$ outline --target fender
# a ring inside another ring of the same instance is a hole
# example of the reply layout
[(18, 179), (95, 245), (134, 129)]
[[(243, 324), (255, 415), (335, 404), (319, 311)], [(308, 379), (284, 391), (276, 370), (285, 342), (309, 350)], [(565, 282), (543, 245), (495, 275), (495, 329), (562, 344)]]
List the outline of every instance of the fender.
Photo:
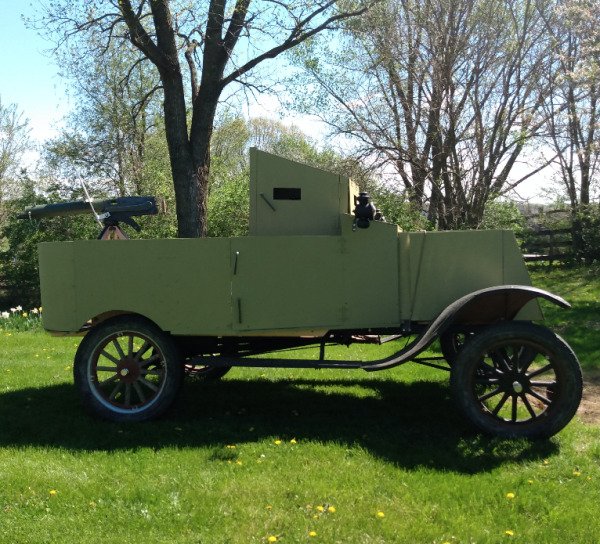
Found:
[(364, 370), (371, 371), (389, 368), (410, 360), (430, 346), (436, 339), (453, 325), (460, 324), (480, 325), (503, 321), (513, 320), (526, 303), (537, 298), (543, 298), (563, 308), (571, 308), (570, 304), (562, 298), (547, 291), (530, 286), (516, 285), (503, 285), (483, 289), (467, 294), (446, 307), (430, 325), (412, 342), (401, 351), (387, 358), (371, 364), (367, 363), (361, 366)]

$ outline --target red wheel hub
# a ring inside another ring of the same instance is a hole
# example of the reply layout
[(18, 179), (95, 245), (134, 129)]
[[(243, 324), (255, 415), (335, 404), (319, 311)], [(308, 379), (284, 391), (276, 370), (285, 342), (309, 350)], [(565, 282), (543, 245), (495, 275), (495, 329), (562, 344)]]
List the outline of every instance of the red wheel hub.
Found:
[(131, 384), (135, 382), (140, 378), (141, 374), (140, 367), (138, 362), (131, 358), (125, 357), (127, 358), (123, 359), (118, 363), (116, 372), (119, 377), (120, 381), (126, 383)]

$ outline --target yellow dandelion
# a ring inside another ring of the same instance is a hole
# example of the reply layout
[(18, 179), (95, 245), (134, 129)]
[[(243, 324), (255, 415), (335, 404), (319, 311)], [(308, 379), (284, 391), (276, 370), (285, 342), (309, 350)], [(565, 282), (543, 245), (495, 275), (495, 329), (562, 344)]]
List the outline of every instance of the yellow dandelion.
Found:
[(52, 496), (56, 496), (57, 494), (57, 490), (53, 489), (49, 491), (49, 495)]
[(547, 466), (548, 464), (549, 466), (549, 461), (545, 459), (544, 461), (543, 459), (543, 465)]
[(316, 537), (317, 535), (316, 531), (313, 530), (308, 533), (309, 537)]
[(267, 505), (266, 508), (267, 510), (271, 510), (272, 508), (272, 506), (271, 505)]
[(573, 472), (573, 476), (577, 477), (581, 476), (581, 472), (578, 470), (574, 470)]
[(327, 509), (329, 513), (334, 513), (336, 512), (336, 508), (333, 506), (329, 506)]
[(23, 312), (22, 315), (22, 317), (26, 318), (28, 317), (28, 313), (27, 312)]
[(236, 445), (227, 445), (226, 448), (229, 449), (236, 449)]
[(528, 484), (533, 484), (534, 482), (534, 480), (533, 479), (529, 479), (527, 480)]
[(291, 439), (290, 442), (290, 444), (297, 444), (297, 443), (296, 439)]
[(236, 463), (237, 465), (241, 465), (244, 463), (240, 460), (237, 460)]
[(510, 537), (514, 536), (514, 531), (510, 530), (506, 530), (505, 533), (505, 535)]
[(272, 535), (273, 536), (269, 536), (267, 540), (270, 543), (274, 543), (278, 541), (277, 537)]
[(385, 513), (381, 511), (378, 511), (376, 515), (376, 517), (380, 518), (380, 519), (385, 517)]
[(283, 442), (282, 441), (278, 439), (274, 441), (274, 442), (275, 445), (279, 445)]
[(313, 519), (318, 519), (319, 516), (316, 514), (314, 516), (313, 514)]
[(316, 510), (320, 512), (324, 512), (325, 508), (323, 507), (325, 506), (319, 505), (316, 508)]
[(514, 492), (509, 492), (506, 494), (506, 498), (509, 499), (514, 499), (516, 495), (515, 494)]

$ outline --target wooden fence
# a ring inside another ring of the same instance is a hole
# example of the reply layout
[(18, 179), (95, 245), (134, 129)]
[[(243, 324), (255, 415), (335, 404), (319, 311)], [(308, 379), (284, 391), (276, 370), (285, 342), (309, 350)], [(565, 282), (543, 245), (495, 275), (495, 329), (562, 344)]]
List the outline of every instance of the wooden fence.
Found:
[(546, 229), (525, 231), (522, 236), (524, 240), (522, 247), (525, 261), (532, 262), (547, 262), (551, 265), (556, 261), (565, 261), (572, 258), (572, 240), (571, 236), (572, 232), (570, 228), (564, 229)]

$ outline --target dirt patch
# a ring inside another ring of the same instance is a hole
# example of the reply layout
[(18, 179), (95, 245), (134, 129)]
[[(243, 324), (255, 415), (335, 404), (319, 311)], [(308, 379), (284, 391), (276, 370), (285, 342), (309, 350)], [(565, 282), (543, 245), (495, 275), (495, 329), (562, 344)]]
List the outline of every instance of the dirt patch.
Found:
[(586, 372), (584, 379), (583, 397), (579, 408), (578, 413), (582, 421), (595, 424), (600, 425), (600, 371), (596, 371), (592, 372)]

